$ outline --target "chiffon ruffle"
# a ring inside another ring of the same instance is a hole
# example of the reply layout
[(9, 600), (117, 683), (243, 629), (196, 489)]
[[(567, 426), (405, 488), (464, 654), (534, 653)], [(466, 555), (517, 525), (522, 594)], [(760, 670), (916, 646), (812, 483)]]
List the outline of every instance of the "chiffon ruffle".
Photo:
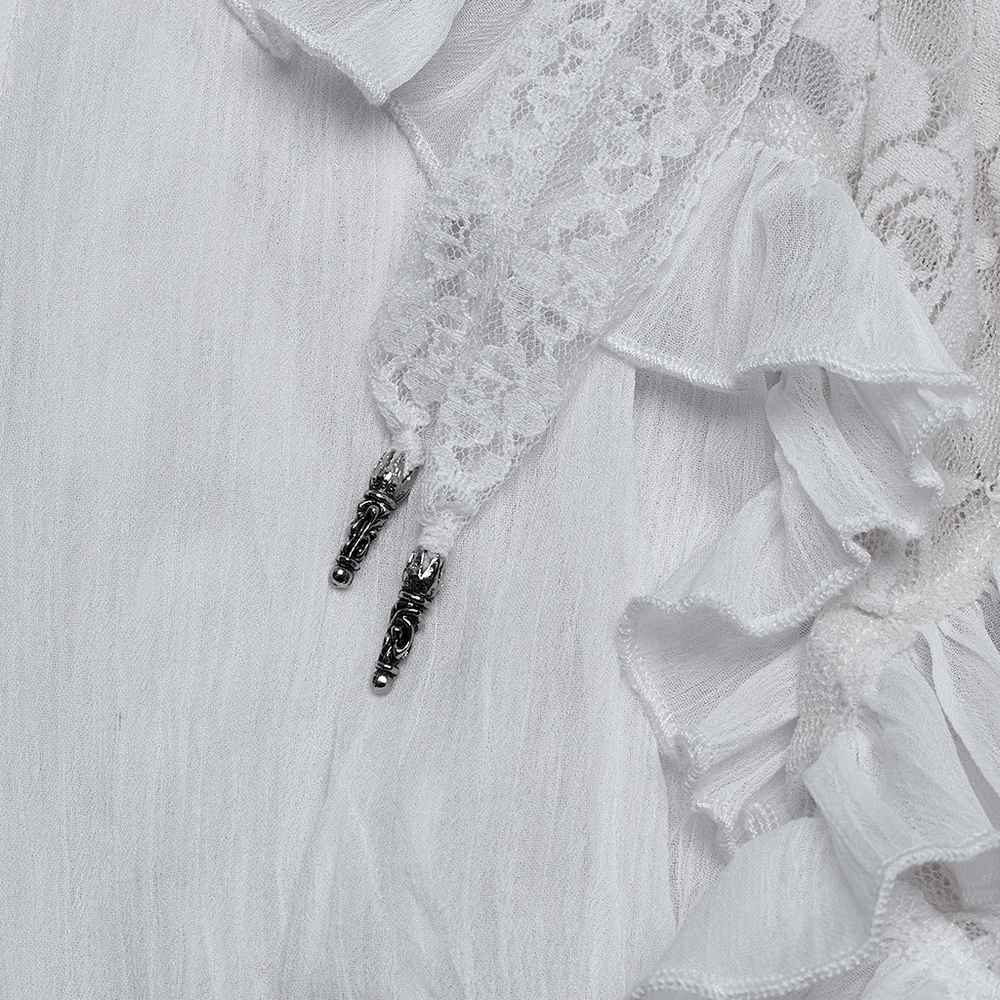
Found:
[(320, 60), (348, 77), (371, 105), (385, 106), (408, 140), (418, 162), (427, 175), (433, 177), (461, 143), (484, 102), (509, 36), (529, 0), (341, 0), (333, 4), (328, 0), (226, 0), (256, 40), (278, 59), (289, 59), (297, 49)]
[[(990, 914), (1000, 913), (1000, 751), (982, 700), (1000, 681), (997, 611), (988, 594), (933, 621), (874, 613), (856, 594), (877, 594), (881, 559), (929, 536), (939, 513), (963, 488), (933, 461), (932, 437), (941, 427), (974, 416), (978, 387), (950, 358), (843, 189), (773, 148), (737, 142), (722, 157), (658, 286), (608, 341), (609, 349), (637, 364), (725, 392), (759, 393), (765, 417), (763, 437), (733, 444), (759, 454), (761, 488), (654, 593), (631, 602), (621, 624), (622, 666), (653, 724), (665, 770), (678, 787), (693, 851), (729, 859), (710, 874), (654, 972), (635, 996), (757, 997), (796, 994), (820, 997), (823, 981), (838, 976), (838, 997), (988, 996), (1000, 981), (972, 951), (960, 974), (945, 968), (962, 950), (901, 945), (901, 927), (925, 928), (985, 952)], [(912, 889), (912, 875), (944, 864), (954, 887), (950, 917)], [(964, 975), (971, 993), (947, 993)]]
[(387, 101), (390, 93), (417, 73), (440, 47), (465, 0), (346, 0), (333, 4), (326, 0), (226, 0), (258, 41), (278, 58), (287, 59), (296, 48), (329, 62), (350, 78), (370, 103), (380, 105)]

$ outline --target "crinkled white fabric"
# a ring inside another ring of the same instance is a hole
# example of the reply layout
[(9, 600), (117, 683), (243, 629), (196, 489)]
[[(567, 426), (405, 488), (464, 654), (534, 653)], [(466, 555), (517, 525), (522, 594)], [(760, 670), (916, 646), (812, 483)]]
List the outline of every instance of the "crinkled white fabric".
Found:
[[(985, 736), (985, 700), (970, 689), (972, 676), (988, 691), (1000, 667), (994, 591), (980, 595), (998, 547), (996, 422), (969, 422), (981, 408), (971, 370), (984, 377), (988, 413), (995, 407), (995, 186), (981, 174), (977, 220), (986, 245), (973, 278), (969, 201), (973, 162), (994, 163), (998, 144), (968, 98), (973, 18), (957, 17), (938, 40), (912, 4), (886, 3), (873, 12), (877, 53), (862, 130), (852, 125), (852, 102), (837, 100), (836, 131), (781, 116), (810, 103), (803, 77), (783, 95), (781, 64), (743, 132), (755, 145), (735, 144), (720, 162), (659, 286), (608, 342), (618, 354), (687, 386), (675, 407), (665, 395), (652, 402), (647, 419), (664, 429), (694, 404), (717, 418), (700, 449), (740, 457), (736, 471), (687, 471), (647, 515), (689, 533), (683, 553), (663, 551), (668, 577), (655, 594), (634, 602), (622, 623), (622, 661), (657, 730), (672, 798), (673, 903), (680, 930), (635, 996), (896, 996), (993, 997), (1000, 995), (1000, 949), (993, 923), (999, 910), (996, 736)], [(911, 879), (934, 904), (919, 914), (900, 906), (901, 878)], [(842, 12), (840, 38), (853, 38), (847, 53), (865, 50), (864, 25)], [(947, 873), (955, 888), (947, 906), (927, 882), (928, 865)], [(977, 46), (995, 52), (999, 41), (979, 24)], [(725, 396), (735, 388), (743, 395), (740, 420)], [(802, 42), (805, 63), (823, 64)], [(859, 166), (845, 169), (856, 146)]]
[(372, 104), (385, 105), (410, 142), (415, 155), (427, 174), (434, 176), (455, 153), (481, 109), (503, 59), (507, 39), (518, 24), (530, 0), (410, 0), (404, 3), (315, 0), (226, 0), (256, 38), (273, 56), (286, 61), (298, 50), (325, 60), (347, 76)]
[[(325, 578), (362, 485), (387, 440), (367, 387), (366, 333), (424, 191), (420, 171), (391, 120), (324, 64), (307, 57), (280, 62), (255, 44), (225, 6), (200, 0), (126, 0), (73, 7), (24, 0), (12, 44), (0, 133), (0, 695), (0, 996), (10, 1000), (378, 998), (623, 996), (669, 938), (667, 816), (655, 742), (616, 665), (614, 628), (628, 595), (643, 587), (632, 488), (632, 368), (606, 356), (591, 370), (555, 434), (463, 539), (413, 665), (387, 701), (371, 696), (368, 680), (415, 525), (409, 511), (389, 525), (349, 593), (330, 592)], [(618, 463), (608, 477), (582, 475), (595, 452)]]
[[(254, 48), (220, 8), (189, 0), (81, 8), (70, 19), (37, 0), (21, 0), (4, 86), (0, 159), (2, 466), (10, 485), (1, 576), (4, 806), (0, 819), (10, 875), (0, 901), (0, 992), (13, 997), (536, 997), (711, 996), (879, 1000), (995, 998), (1000, 980), (1000, 764), (990, 692), (1000, 671), (997, 546), (997, 239), (996, 11), (905, 1), (808, 4), (645, 300), (621, 303), (615, 326), (547, 435), (455, 544), (446, 586), (391, 699), (374, 703), (363, 691), (417, 513), (397, 514), (350, 593), (328, 594), (324, 572), (372, 460), (385, 444), (364, 387), (363, 340), (424, 192), (403, 141), (330, 68), (348, 74), (371, 103), (385, 103), (433, 179), (473, 123), (521, 5), (239, 4), (246, 22), (282, 61)], [(646, 717), (618, 675), (612, 634), (629, 596), (641, 594), (623, 619), (620, 654)]]
[(412, 78), (440, 48), (465, 0), (342, 0), (333, 4), (324, 0), (231, 0), (231, 5), (257, 39), (279, 58), (288, 58), (296, 48), (328, 61), (350, 78), (372, 104), (383, 104), (394, 90)]
[(408, 252), (376, 325), (373, 344), (373, 391), (393, 436), (393, 445), (412, 466), (427, 464), (416, 490), (422, 518), (419, 545), (445, 555), (465, 524), (545, 430), (615, 311), (643, 291), (656, 264), (667, 256), (703, 181), (785, 42), (802, 0), (741, 0), (718, 7), (698, 0), (673, 0), (669, 3), (535, 0), (511, 33), (480, 111), (435, 180)]
[[(797, 993), (828, 977), (836, 981), (879, 958), (866, 997), (905, 997), (918, 987), (930, 996), (990, 998), (1000, 995), (997, 896), (1000, 885), (1000, 788), (995, 737), (984, 737), (982, 686), (996, 684), (1000, 668), (997, 643), (998, 608), (995, 586), (983, 599), (920, 631), (920, 638), (889, 658), (858, 703), (855, 724), (831, 739), (804, 775), (810, 798), (798, 800), (798, 816), (781, 815), (774, 802), (789, 803), (784, 781), (789, 702), (797, 677), (807, 666), (805, 645), (788, 636), (783, 656), (770, 651), (767, 664), (739, 683), (730, 679), (719, 707), (671, 740), (690, 804), (718, 827), (721, 852), (732, 856), (686, 916), (653, 976), (633, 995), (663, 997), (689, 995), (756, 997)], [(907, 880), (924, 890), (923, 914), (899, 911)], [(676, 850), (690, 851), (681, 838)]]
[(4, 80), (6, 73), (6, 65), (11, 37), (13, 31), (17, 0), (4, 0), (0, 5), (0, 68), (0, 81)]

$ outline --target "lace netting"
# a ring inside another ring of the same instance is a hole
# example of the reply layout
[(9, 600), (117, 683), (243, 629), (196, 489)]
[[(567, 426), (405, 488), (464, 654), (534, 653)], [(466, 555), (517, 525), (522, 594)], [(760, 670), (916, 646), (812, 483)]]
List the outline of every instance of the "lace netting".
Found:
[(918, 990), (933, 982), (941, 989), (938, 995), (950, 1000), (993, 1000), (1000, 990), (997, 974), (1000, 970), (1000, 921), (995, 917), (965, 911), (957, 881), (949, 866), (940, 862), (930, 862), (918, 866), (904, 876), (891, 901), (892, 923), (885, 945), (885, 952), (890, 964), (894, 958), (902, 961), (912, 988)]
[[(664, 725), (658, 733), (668, 775), (718, 793), (738, 765), (747, 773), (759, 758), (786, 770), (776, 796), (770, 775), (721, 803), (746, 810), (779, 800), (779, 829), (791, 819), (822, 815), (832, 830), (843, 815), (803, 795), (803, 771), (861, 747), (874, 728), (872, 698), (884, 676), (912, 660), (924, 672), (929, 706), (946, 697), (942, 671), (955, 670), (953, 685), (966, 697), (980, 675), (926, 646), (939, 623), (948, 618), (940, 648), (961, 648), (961, 627), (949, 618), (955, 611), (983, 612), (994, 643), (1000, 638), (996, 613), (986, 608), (987, 581), (1000, 547), (1000, 344), (998, 338), (1000, 159), (1000, 11), (995, 6), (916, 0), (840, 3), (810, 0), (738, 128), (738, 138), (789, 152), (850, 193), (859, 214), (955, 361), (981, 384), (983, 404), (974, 421), (937, 431), (930, 455), (944, 485), (938, 514), (905, 531), (872, 530), (853, 538), (871, 557), (866, 573), (813, 617), (789, 678), (798, 695), (789, 709), (792, 724), (779, 730), (780, 712), (754, 726), (733, 703), (725, 705), (738, 720), (731, 728), (745, 740), (739, 756), (709, 758), (698, 773), (690, 762), (702, 749), (693, 738), (716, 725), (714, 747), (725, 746), (730, 730), (716, 724), (716, 701), (693, 699), (680, 668), (701, 660), (678, 647), (689, 636), (676, 624), (663, 641), (629, 632), (639, 651), (626, 649), (631, 680), (655, 681), (637, 689), (653, 719), (691, 713), (675, 738)], [(924, 891), (891, 913), (873, 904), (883, 942), (870, 996), (906, 996), (940, 983), (942, 997), (997, 996), (1000, 941), (996, 915), (978, 899), (962, 898), (946, 865), (936, 862), (909, 876)], [(677, 792), (672, 852), (702, 864), (715, 839), (729, 851), (727, 816), (716, 808), (711, 830), (698, 811), (704, 799)], [(744, 668), (752, 655), (749, 642), (740, 654), (704, 659), (722, 674)], [(989, 813), (992, 791), (973, 757), (968, 765), (969, 780)], [(990, 731), (989, 708), (972, 704), (966, 729), (973, 734)], [(693, 913), (691, 879), (674, 900), (681, 929)], [(743, 823), (739, 851), (776, 825)], [(663, 963), (675, 985), (683, 972), (683, 944)], [(748, 908), (766, 909), (774, 897), (770, 886), (746, 895)], [(839, 972), (814, 995), (852, 995)], [(770, 661), (753, 673), (761, 691), (774, 692)], [(871, 772), (882, 775), (878, 743), (872, 743)], [(653, 977), (633, 994), (643, 995), (669, 980)], [(901, 700), (894, 707), (915, 726), (921, 725)], [(755, 688), (731, 686), (748, 700)], [(786, 743), (771, 753), (778, 731)], [(961, 742), (943, 723), (943, 736)], [(793, 993), (791, 982), (773, 993)]]
[(904, 876), (905, 880), (920, 890), (928, 903), (939, 913), (945, 916), (967, 938), (979, 962), (993, 974), (1000, 974), (1000, 917), (971, 910), (964, 900), (960, 885), (950, 866), (940, 861), (931, 861), (915, 867)]
[(942, 5), (919, 0), (891, 0), (878, 8), (878, 57), (870, 79), (861, 164), (851, 179), (861, 216), (881, 241), (947, 347), (980, 382), (985, 404), (971, 424), (946, 426), (934, 439), (934, 463), (946, 477), (946, 505), (925, 537), (901, 543), (878, 531), (859, 539), (874, 559), (868, 575), (819, 616), (811, 634), (809, 667), (801, 680), (799, 721), (789, 754), (789, 769), (797, 773), (837, 733), (849, 727), (863, 688), (877, 676), (879, 664), (913, 640), (916, 629), (978, 599), (1000, 545), (1000, 351), (996, 322), (1000, 306), (998, 122), (997, 26), (975, 21), (972, 10), (961, 4)]
[(837, 183), (852, 193), (851, 179), (860, 161), (865, 119), (868, 109), (868, 78), (877, 53), (877, 30), (873, 19), (877, 4), (871, 1), (851, 4), (809, 3), (794, 26), (788, 43), (776, 56), (774, 67), (762, 83), (760, 94), (748, 108), (737, 134), (750, 142), (761, 142), (778, 149), (784, 149), (815, 166), (819, 175)]
[(577, 372), (612, 318), (650, 282), (697, 197), (701, 180), (758, 89), (802, 4), (794, 0), (712, 0), (684, 3), (547, 0), (535, 4), (512, 41), (491, 98), (456, 159), (441, 172), (418, 226), (410, 262), (376, 323), (372, 355), (374, 392), (398, 446), (416, 464), (427, 462), (422, 485), (422, 547), (446, 553), (459, 529), (547, 427)]

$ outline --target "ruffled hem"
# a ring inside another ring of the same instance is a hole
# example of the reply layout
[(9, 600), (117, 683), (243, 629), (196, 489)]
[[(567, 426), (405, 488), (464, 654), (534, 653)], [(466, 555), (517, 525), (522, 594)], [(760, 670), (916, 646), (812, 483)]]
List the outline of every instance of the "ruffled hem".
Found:
[[(902, 877), (932, 862), (947, 865), (954, 880), (951, 919), (932, 914), (955, 934), (973, 924), (976, 941), (990, 933), (975, 916), (1000, 913), (1000, 832), (982, 799), (1000, 794), (997, 741), (987, 740), (981, 694), (1000, 685), (1000, 650), (989, 630), (981, 601), (921, 630), (922, 640), (893, 656), (860, 706), (855, 726), (831, 740), (803, 777), (819, 815), (789, 819), (743, 844), (686, 919), (652, 975), (634, 991), (633, 997), (697, 996), (743, 998), (787, 995), (881, 958), (891, 966), (873, 997), (903, 1000), (912, 994), (888, 990), (890, 978), (911, 989), (917, 973), (925, 979), (936, 970), (924, 958), (907, 963), (884, 943), (896, 933), (892, 902)], [(697, 780), (734, 762), (745, 773), (767, 730), (766, 720), (754, 734), (727, 746), (725, 730), (702, 739), (716, 760)], [(1000, 996), (1000, 980), (986, 963), (966, 957), (963, 973), (980, 983), (975, 992), (945, 993), (970, 999)], [(761, 800), (764, 784), (749, 792), (730, 782), (722, 797), (733, 810)], [(775, 685), (767, 667), (744, 690), (759, 705)], [(795, 658), (785, 657), (783, 674), (794, 685)], [(1000, 961), (1000, 937), (991, 944)], [(730, 721), (728, 730), (740, 728), (739, 719)], [(962, 747), (972, 756), (962, 761)]]
[[(739, 445), (760, 450), (762, 488), (748, 499), (711, 545), (703, 547), (653, 594), (633, 601), (622, 622), (621, 645), (630, 675), (664, 743), (673, 740), (678, 727), (657, 688), (669, 693), (695, 676), (717, 700), (723, 692), (713, 677), (718, 663), (751, 662), (758, 668), (778, 654), (767, 638), (801, 626), (867, 571), (872, 559), (864, 539), (881, 530), (905, 543), (923, 536), (944, 504), (955, 499), (928, 452), (932, 437), (944, 425), (973, 417), (979, 405), (975, 382), (952, 361), (843, 191), (802, 163), (766, 147), (735, 142), (723, 156), (658, 287), (625, 326), (609, 337), (608, 348), (620, 354), (641, 335), (643, 356), (661, 370), (700, 384), (739, 390), (768, 380), (764, 406), (769, 439)], [(655, 679), (634, 651), (638, 645), (670, 651)], [(759, 294), (744, 294), (733, 286), (736, 281), (757, 287)], [(685, 681), (668, 663), (684, 663)]]
[[(765, 487), (746, 503), (707, 556), (691, 562), (655, 594), (630, 609), (629, 622), (644, 608), (667, 613), (704, 609), (746, 635), (764, 636), (806, 621), (866, 570), (871, 558), (858, 537), (881, 528), (905, 541), (921, 537), (940, 508), (951, 500), (948, 483), (927, 454), (931, 438), (946, 424), (973, 418), (979, 406), (976, 382), (952, 361), (886, 259), (883, 247), (865, 228), (847, 194), (803, 164), (770, 149), (737, 142), (726, 152), (657, 288), (623, 326), (609, 336), (606, 347), (618, 355), (699, 384), (738, 391), (771, 379), (764, 406), (773, 447)], [(754, 295), (733, 288), (736, 278), (759, 289)], [(747, 589), (748, 577), (768, 584)]]
[[(1000, 651), (981, 614), (967, 608), (926, 629), (884, 620), (844, 599), (874, 570), (873, 551), (901, 553), (909, 542), (927, 538), (940, 512), (968, 491), (932, 462), (931, 440), (941, 427), (976, 415), (977, 384), (954, 364), (845, 193), (803, 164), (766, 147), (735, 143), (723, 157), (655, 291), (607, 341), (609, 350), (640, 365), (726, 392), (759, 392), (770, 437), (744, 446), (761, 450), (760, 490), (654, 594), (633, 601), (622, 620), (619, 646), (624, 670), (652, 722), (665, 766), (677, 779), (685, 815), (706, 817), (727, 862), (686, 916), (657, 969), (633, 996), (765, 997), (791, 994), (879, 959), (895, 962), (897, 982), (912, 982), (915, 968), (889, 947), (901, 877), (930, 862), (949, 865), (968, 909), (1000, 909), (1000, 813), (1000, 750), (975, 697), (1000, 682)], [(810, 693), (801, 684), (820, 656), (847, 658), (858, 676)], [(805, 718), (837, 712), (802, 700), (830, 698), (840, 714), (797, 759), (792, 753)], [(964, 621), (964, 640), (944, 647)], [(984, 990), (992, 989), (993, 973), (983, 967)], [(830, 623), (817, 630), (821, 610)]]
[(386, 103), (394, 90), (415, 76), (440, 48), (464, 0), (439, 0), (435, 5), (408, 3), (340, 3), (332, 14), (329, 4), (282, 0), (226, 0), (259, 44), (279, 58), (286, 59), (297, 49), (327, 62), (350, 79), (370, 104), (378, 106)]
[(919, 305), (893, 268), (884, 247), (863, 223), (850, 196), (839, 185), (818, 176), (814, 165), (762, 143), (734, 140), (715, 161), (692, 212), (656, 282), (630, 308), (627, 317), (605, 335), (605, 347), (636, 365), (673, 375), (701, 385), (726, 389), (747, 387), (756, 373), (791, 366), (816, 366), (870, 384), (925, 382), (935, 386), (975, 388), (975, 382), (953, 362)]

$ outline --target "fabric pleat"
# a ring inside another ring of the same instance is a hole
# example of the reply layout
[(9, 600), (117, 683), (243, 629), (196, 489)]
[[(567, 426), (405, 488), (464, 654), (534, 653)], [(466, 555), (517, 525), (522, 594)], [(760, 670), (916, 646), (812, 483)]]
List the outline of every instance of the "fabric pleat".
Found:
[(971, 420), (978, 410), (978, 387), (952, 360), (840, 187), (817, 178), (806, 166), (766, 148), (733, 145), (707, 189), (678, 255), (644, 309), (610, 340), (610, 349), (653, 371), (726, 393), (744, 393), (763, 412), (752, 444), (746, 427), (732, 429), (760, 465), (741, 505), (650, 595), (633, 601), (621, 623), (623, 668), (647, 710), (666, 760), (681, 780), (682, 823), (708, 818), (701, 830), (722, 851), (704, 891), (637, 996), (758, 997), (789, 994), (854, 971), (880, 957), (894, 931), (902, 875), (931, 863), (946, 864), (957, 880), (960, 907), (995, 913), (1000, 907), (1000, 838), (993, 806), (998, 791), (995, 740), (987, 735), (982, 692), (997, 682), (1000, 652), (977, 602), (919, 630), (901, 613), (881, 619), (863, 607), (884, 562), (928, 535), (954, 489), (928, 444), (943, 425)]

